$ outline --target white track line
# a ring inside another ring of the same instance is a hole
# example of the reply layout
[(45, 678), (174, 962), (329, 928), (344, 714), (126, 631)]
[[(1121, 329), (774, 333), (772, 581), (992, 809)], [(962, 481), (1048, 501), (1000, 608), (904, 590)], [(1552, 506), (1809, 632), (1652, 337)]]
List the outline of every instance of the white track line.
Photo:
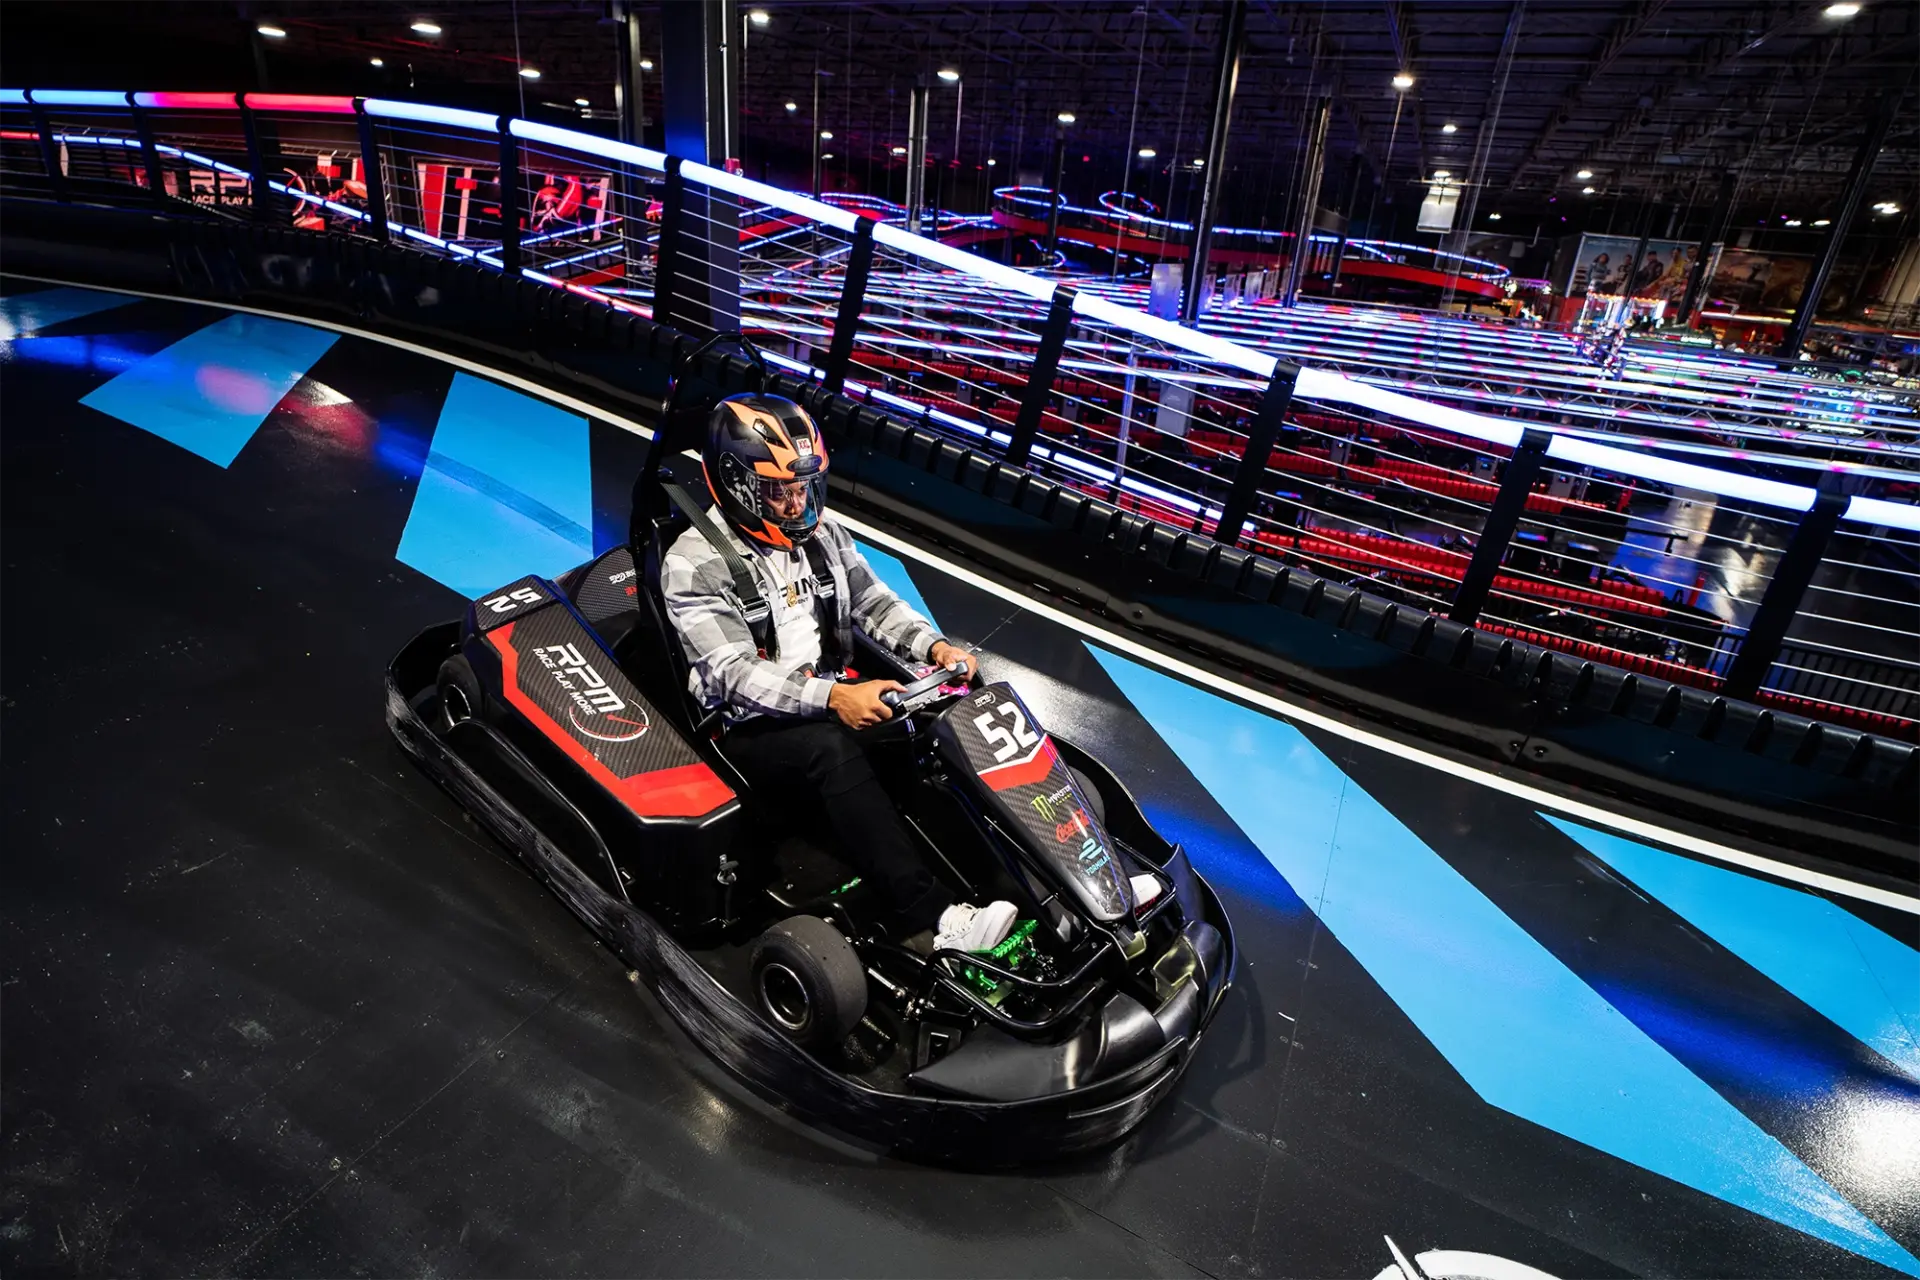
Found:
[[(1920, 898), (1803, 868), (1558, 795), (1341, 721), (1266, 691), (1239, 684), (1021, 593), (1024, 608), (1114, 649), (1228, 697), (1445, 774), (1508, 794), (1518, 800), (1707, 858), (1837, 895), (1920, 916)], [(8, 273), (13, 278), (223, 309), (311, 325), (401, 349), (475, 373), (651, 440), (652, 430), (636, 422), (491, 366), (364, 329), (234, 304)], [(848, 514), (835, 513), (834, 519), (861, 536), (988, 593), (1005, 596), (1012, 588)]]

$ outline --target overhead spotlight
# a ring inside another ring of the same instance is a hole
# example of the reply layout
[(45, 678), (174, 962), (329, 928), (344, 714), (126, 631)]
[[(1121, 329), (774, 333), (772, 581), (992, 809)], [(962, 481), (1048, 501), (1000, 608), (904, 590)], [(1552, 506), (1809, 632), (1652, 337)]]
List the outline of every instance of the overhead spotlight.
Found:
[(1489, 221), (1501, 221), (1503, 215), (1497, 212), (1489, 213)]
[(1057, 122), (1063, 125), (1070, 125), (1076, 122), (1076, 117), (1074, 113), (1064, 111), (1059, 113), (1056, 117)]
[(537, 80), (541, 78), (541, 72), (537, 69), (530, 67), (523, 67), (519, 69), (518, 74), (522, 77), (529, 80)]
[(384, 59), (377, 57), (370, 58), (370, 66), (377, 68), (384, 67)]
[(426, 20), (412, 22), (410, 29), (418, 34), (431, 37), (436, 37), (442, 34), (442, 28), (434, 22)]
[(1433, 177), (1437, 180), (1445, 180), (1451, 176), (1450, 170), (1438, 169), (1434, 171)]
[(993, 167), (997, 165), (997, 159), (993, 158), (989, 158), (984, 162), (989, 167)]
[(1397, 90), (1404, 91), (1411, 88), (1416, 81), (1411, 74), (1403, 72), (1394, 76), (1391, 81), (1392, 87)]
[(834, 153), (823, 153), (821, 157), (823, 161), (835, 158)]
[(590, 106), (590, 101), (585, 97), (575, 99), (575, 105), (585, 109)]
[(1803, 225), (1803, 221), (1799, 219), (1787, 219), (1784, 224), (1788, 227), (1799, 227)]
[(1590, 180), (1594, 175), (1590, 169), (1582, 169), (1577, 171), (1575, 177), (1579, 180)]
[(756, 9), (749, 12), (749, 20), (754, 26), (763, 27), (769, 25), (772, 16), (765, 10)]
[(1458, 132), (1458, 126), (1452, 122), (1448, 122), (1442, 126), (1441, 133), (1448, 135), (1452, 135)]
[(270, 24), (261, 24), (256, 27), (256, 31), (262, 36), (272, 39), (284, 39), (287, 35), (286, 30), (278, 26)]
[(937, 73), (939, 79), (949, 83), (957, 82), (961, 79), (961, 75), (959, 71), (951, 68), (942, 68)]
[(1594, 194), (1597, 189), (1591, 186), (1582, 187), (1582, 194), (1589, 195)]
[(831, 131), (826, 130), (822, 130), (819, 135), (821, 140), (829, 141), (833, 139), (834, 135)]
[(1879, 205), (1875, 206), (1878, 211), (1884, 215), (1890, 215), (1897, 214), (1901, 211), (1901, 207), (1896, 203), (1890, 201)]
[(1818, 219), (1811, 224), (1815, 227), (1825, 227), (1830, 225), (1830, 219)]
[(639, 64), (639, 68), (643, 71), (650, 72), (654, 69), (654, 63), (649, 59), (642, 59)]
[(1846, 20), (1860, 13), (1861, 5), (1857, 3), (1835, 3), (1827, 6), (1823, 12), (1826, 17), (1838, 20)]
[(784, 104), (784, 108), (787, 112), (792, 113), (797, 111), (797, 102), (789, 101)]
[(1157, 157), (1157, 151), (1152, 148), (1141, 148), (1137, 153), (1138, 158), (1150, 160)]
[(897, 156), (902, 156), (907, 154), (908, 150), (905, 146), (895, 146), (890, 149), (890, 154)]

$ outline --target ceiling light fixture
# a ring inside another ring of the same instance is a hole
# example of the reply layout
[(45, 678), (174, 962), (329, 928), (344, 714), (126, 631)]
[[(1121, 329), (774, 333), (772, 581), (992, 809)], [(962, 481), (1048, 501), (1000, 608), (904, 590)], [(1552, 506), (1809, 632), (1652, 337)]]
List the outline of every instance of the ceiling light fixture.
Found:
[(1788, 227), (1799, 227), (1803, 225), (1802, 219), (1789, 219), (1784, 223)]
[(1589, 169), (1582, 169), (1577, 171), (1575, 177), (1579, 180), (1587, 180), (1593, 177), (1593, 172)]
[(989, 158), (984, 162), (989, 167), (993, 167), (997, 165), (997, 159), (993, 158)]
[(833, 139), (834, 135), (831, 131), (826, 130), (822, 130), (819, 135), (820, 139), (825, 141), (829, 141)]
[(377, 68), (384, 67), (384, 59), (377, 57), (370, 58), (370, 66)]
[(1141, 148), (1137, 153), (1138, 158), (1145, 159), (1152, 159), (1157, 157), (1157, 151), (1152, 148)]
[(1458, 126), (1452, 122), (1448, 122), (1442, 126), (1441, 132), (1447, 135), (1451, 135), (1458, 132)]
[(1059, 113), (1056, 117), (1057, 122), (1063, 125), (1070, 125), (1076, 123), (1076, 118), (1075, 113), (1064, 111)]
[(784, 108), (787, 112), (792, 113), (797, 111), (797, 102), (789, 101), (784, 104)]
[(590, 106), (590, 101), (583, 97), (574, 99), (576, 106), (586, 108)]
[(421, 35), (432, 37), (436, 37), (442, 34), (442, 28), (436, 23), (425, 20), (420, 20), (411, 24), (411, 30)]
[(1826, 219), (1818, 219), (1811, 224), (1816, 227), (1825, 227), (1830, 225), (1830, 220)]
[(771, 20), (770, 14), (764, 10), (757, 9), (749, 12), (749, 20), (754, 26), (763, 27), (768, 26)]
[(654, 63), (649, 59), (644, 59), (640, 61), (639, 66), (642, 71), (651, 72), (654, 68)]
[(1834, 3), (1826, 7), (1823, 12), (1826, 17), (1838, 20), (1843, 20), (1851, 18), (1859, 13), (1861, 5), (1857, 3)]
[(823, 153), (821, 157), (822, 160), (830, 160), (834, 158), (834, 153)]
[(897, 156), (902, 156), (907, 154), (908, 149), (904, 146), (895, 146), (890, 149), (891, 154)]
[(1594, 194), (1597, 189), (1591, 186), (1582, 187), (1582, 194), (1589, 195)]
[(255, 28), (259, 34), (265, 37), (273, 39), (286, 39), (287, 33), (283, 28), (270, 24), (261, 24)]
[(1434, 171), (1433, 177), (1437, 180), (1445, 180), (1451, 176), (1450, 170), (1438, 169)]
[(1498, 212), (1489, 213), (1489, 221), (1498, 221), (1502, 220), (1502, 214)]
[(518, 74), (522, 77), (529, 80), (537, 80), (541, 78), (541, 72), (537, 69), (530, 67), (523, 67), (519, 69)]
[(949, 83), (957, 82), (961, 79), (961, 75), (959, 71), (951, 68), (942, 68), (937, 73), (939, 79)]
[(1411, 74), (1403, 72), (1394, 76), (1391, 81), (1392, 87), (1397, 90), (1404, 91), (1411, 88), (1416, 81)]

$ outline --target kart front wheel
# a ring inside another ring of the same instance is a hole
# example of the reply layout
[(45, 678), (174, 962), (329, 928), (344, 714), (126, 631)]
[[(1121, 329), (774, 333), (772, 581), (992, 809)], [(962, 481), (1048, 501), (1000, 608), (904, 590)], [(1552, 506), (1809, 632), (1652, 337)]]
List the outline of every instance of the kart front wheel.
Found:
[(485, 703), (485, 696), (477, 676), (465, 656), (455, 655), (446, 659), (440, 666), (436, 683), (440, 706), (441, 729), (448, 730), (465, 720), (481, 718)]
[(854, 950), (837, 929), (815, 916), (795, 916), (769, 927), (754, 944), (750, 963), (755, 1003), (764, 1017), (792, 1040), (810, 1050), (828, 1049), (844, 1041), (865, 1014), (868, 994), (865, 972)]

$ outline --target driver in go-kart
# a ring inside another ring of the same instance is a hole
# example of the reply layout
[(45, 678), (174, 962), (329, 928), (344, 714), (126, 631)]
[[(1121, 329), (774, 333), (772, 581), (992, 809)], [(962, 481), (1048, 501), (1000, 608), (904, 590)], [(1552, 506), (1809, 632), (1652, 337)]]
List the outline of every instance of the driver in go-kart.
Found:
[(902, 820), (874, 773), (854, 732), (892, 718), (880, 695), (903, 687), (895, 680), (845, 678), (855, 627), (902, 658), (944, 667), (963, 662), (969, 679), (978, 670), (975, 656), (937, 635), (927, 620), (878, 579), (845, 530), (825, 515), (827, 457), (819, 431), (804, 409), (789, 398), (743, 393), (722, 399), (711, 415), (701, 461), (714, 507), (675, 541), (662, 560), (664, 603), (691, 665), (690, 686), (702, 705), (723, 712), (726, 755), (755, 790), (775, 802), (822, 802), (843, 851), (864, 877), (877, 884), (923, 947), (930, 932), (934, 949), (988, 950), (1006, 938), (1017, 918), (1014, 904), (1001, 900), (983, 907), (957, 902), (921, 861)]

